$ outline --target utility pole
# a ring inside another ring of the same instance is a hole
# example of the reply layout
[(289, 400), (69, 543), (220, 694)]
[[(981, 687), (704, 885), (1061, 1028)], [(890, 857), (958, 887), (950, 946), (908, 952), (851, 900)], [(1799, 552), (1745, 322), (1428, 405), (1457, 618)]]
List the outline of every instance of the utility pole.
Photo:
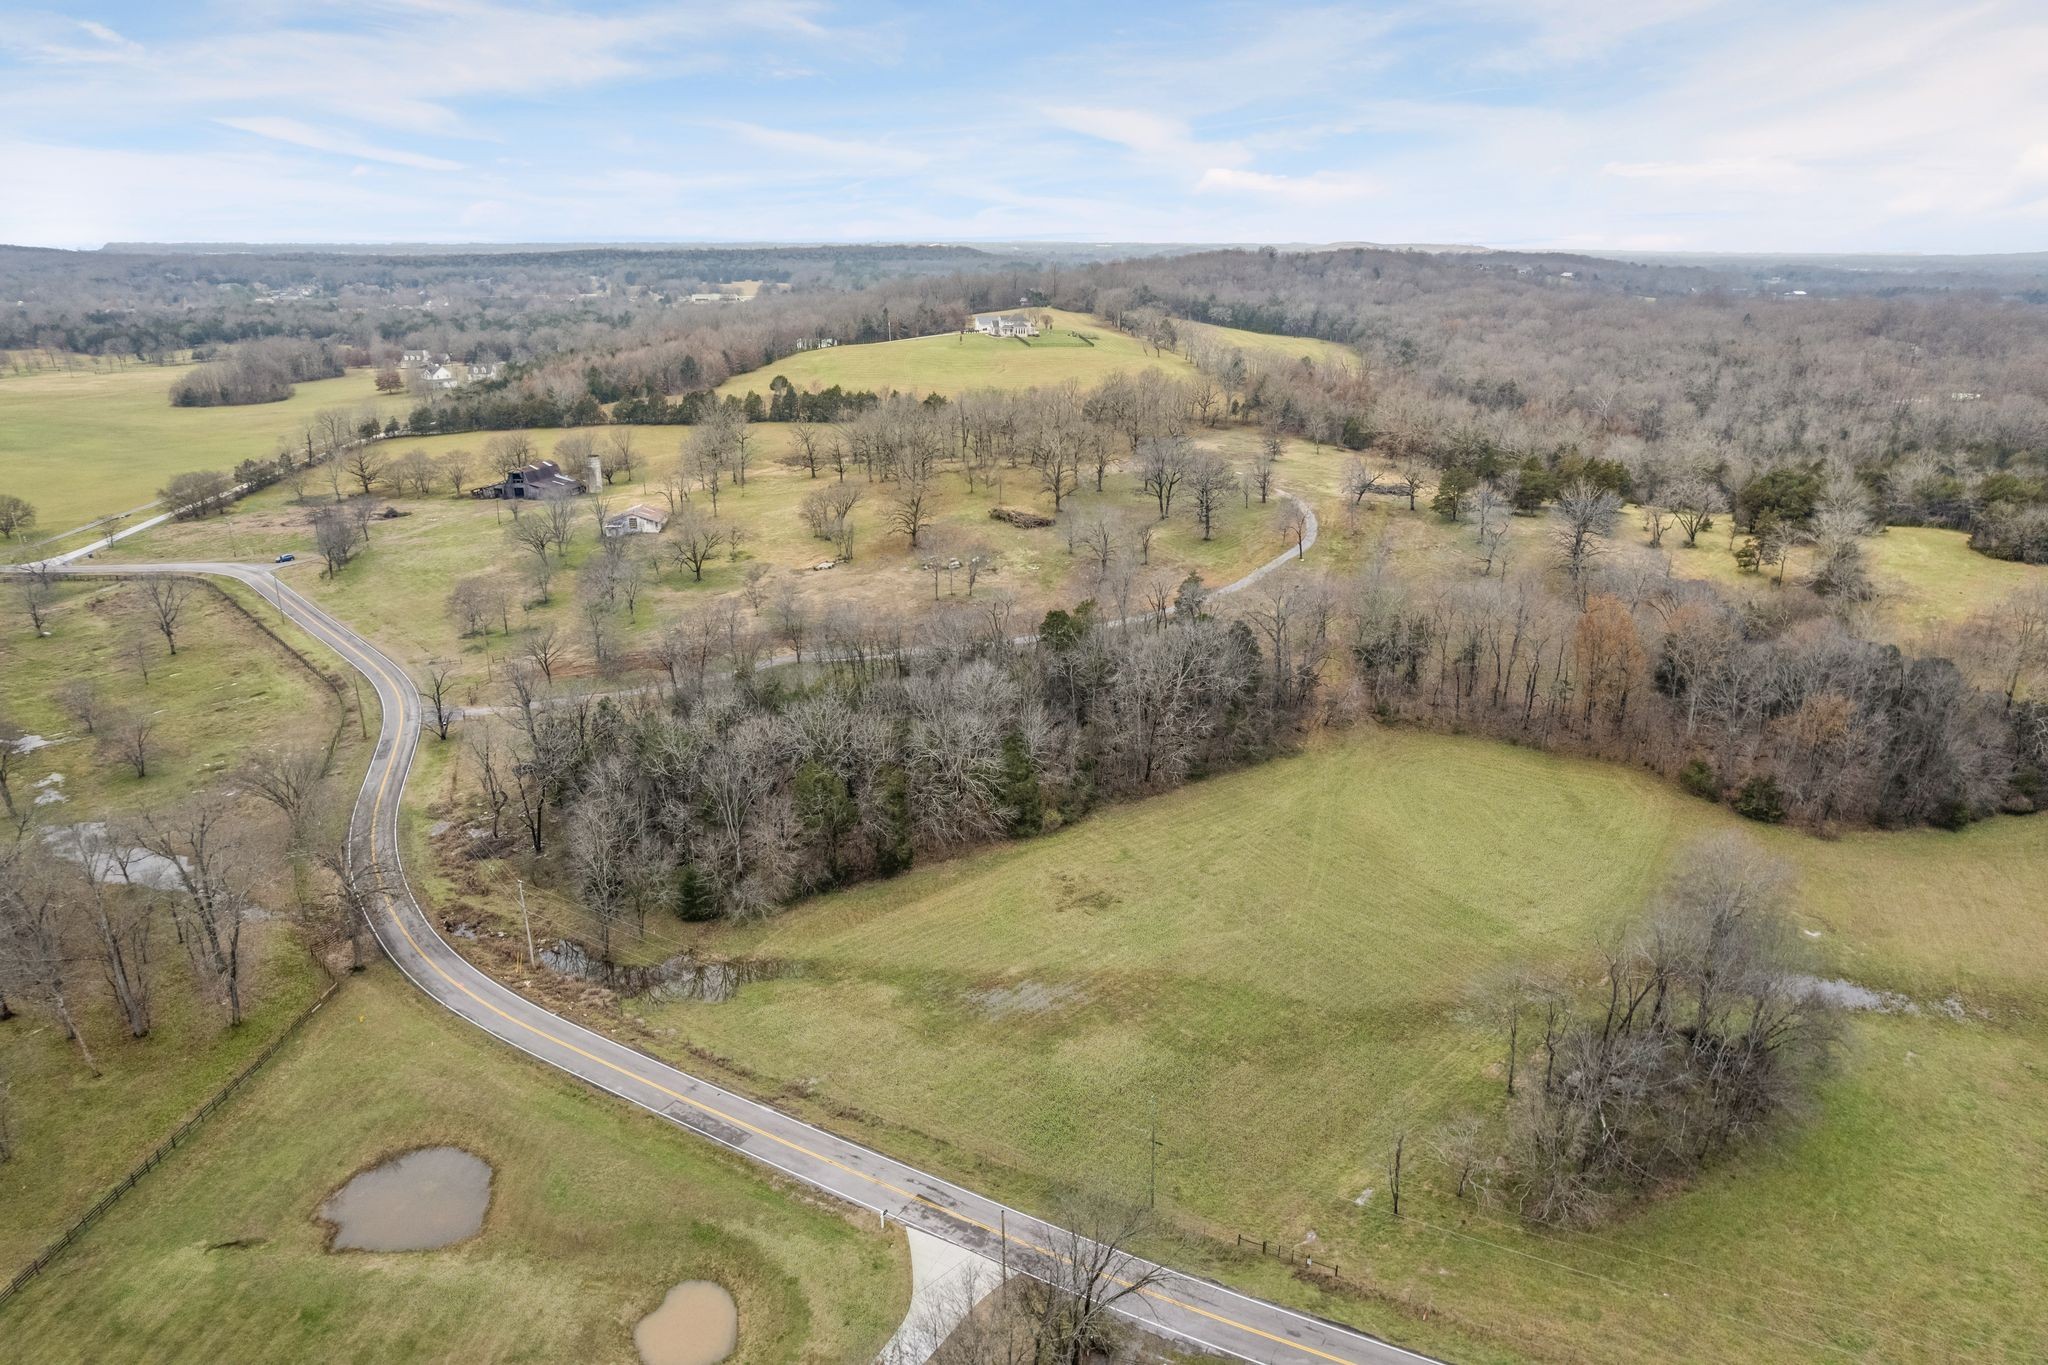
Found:
[(1007, 1212), (1005, 1208), (999, 1210), (999, 1235), (1002, 1283), (1006, 1288), (1009, 1277), (1008, 1262)]
[(1150, 1165), (1148, 1179), (1148, 1209), (1156, 1208), (1156, 1190), (1157, 1156), (1160, 1144), (1157, 1135), (1157, 1100), (1155, 1094), (1151, 1101), (1150, 1120), (1148, 1134), (1148, 1152)]
[(1401, 1181), (1401, 1170), (1403, 1149), (1405, 1142), (1405, 1129), (1398, 1134), (1393, 1156), (1392, 1175), (1392, 1213), (1397, 1219), (1400, 1215)]
[(523, 878), (517, 878), (518, 899), (528, 951), (530, 968), (537, 965), (530, 924), (523, 891)]

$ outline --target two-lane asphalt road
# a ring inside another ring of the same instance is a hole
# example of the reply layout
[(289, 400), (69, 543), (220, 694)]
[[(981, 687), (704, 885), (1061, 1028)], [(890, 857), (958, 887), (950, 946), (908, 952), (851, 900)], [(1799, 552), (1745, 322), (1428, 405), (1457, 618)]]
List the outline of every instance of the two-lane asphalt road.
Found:
[[(266, 567), (227, 563), (92, 565), (73, 563), (67, 573), (214, 575), (246, 583), (300, 628), (333, 650), (373, 686), (383, 713), (378, 742), (353, 814), (352, 835), (394, 888), (374, 928), (396, 964), (423, 992), (478, 1027), (533, 1057), (822, 1191), (1029, 1273), (1069, 1239), (1035, 1218), (676, 1069), (550, 1012), (504, 986), (455, 952), (423, 913), (405, 881), (398, 834), (400, 801), (421, 729), (422, 699), (402, 669), (362, 637), (281, 581)], [(1124, 1302), (1126, 1315), (1159, 1332), (1218, 1354), (1277, 1365), (1388, 1365), (1427, 1359), (1352, 1330), (1170, 1270)], [(1153, 1267), (1135, 1262), (1124, 1272), (1136, 1279)]]

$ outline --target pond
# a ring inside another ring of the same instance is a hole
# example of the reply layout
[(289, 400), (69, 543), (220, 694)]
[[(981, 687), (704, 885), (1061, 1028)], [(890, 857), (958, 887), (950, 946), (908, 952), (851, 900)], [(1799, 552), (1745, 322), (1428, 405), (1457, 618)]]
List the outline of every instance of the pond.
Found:
[(443, 1147), (416, 1149), (357, 1174), (321, 1206), (319, 1217), (335, 1227), (328, 1246), (331, 1250), (410, 1251), (434, 1249), (465, 1240), (479, 1230), (489, 1206), (492, 1170), (488, 1163), (461, 1148)]
[(714, 1365), (727, 1359), (736, 1347), (738, 1310), (728, 1290), (711, 1281), (686, 1281), (673, 1286), (660, 1306), (637, 1323), (633, 1337), (643, 1365)]

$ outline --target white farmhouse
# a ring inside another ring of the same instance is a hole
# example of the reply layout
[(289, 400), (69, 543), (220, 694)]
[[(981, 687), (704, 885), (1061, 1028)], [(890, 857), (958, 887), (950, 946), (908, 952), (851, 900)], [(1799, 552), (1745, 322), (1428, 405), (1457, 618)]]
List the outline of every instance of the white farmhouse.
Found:
[(636, 534), (659, 534), (665, 527), (669, 514), (665, 509), (645, 504), (636, 504), (606, 518), (603, 525), (604, 533), (608, 536)]
[(997, 337), (1031, 337), (1039, 335), (1039, 328), (1025, 313), (978, 313), (973, 316), (973, 327), (976, 332)]

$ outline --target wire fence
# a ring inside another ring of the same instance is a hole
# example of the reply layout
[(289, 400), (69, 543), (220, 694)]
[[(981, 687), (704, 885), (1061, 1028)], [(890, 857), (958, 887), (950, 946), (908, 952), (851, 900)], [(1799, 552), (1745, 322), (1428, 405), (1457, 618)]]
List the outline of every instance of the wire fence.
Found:
[(271, 1060), (280, 1049), (338, 992), (340, 981), (330, 978), (325, 989), (250, 1061), (62, 1233), (16, 1273), (0, 1291), (0, 1306), (12, 1299), (168, 1155), (193, 1134), (200, 1124)]
[(1254, 1248), (1262, 1255), (1282, 1260), (1295, 1267), (1297, 1271), (1324, 1278), (1338, 1284), (1356, 1288), (1362, 1287), (1355, 1282), (1344, 1278), (1337, 1263), (1317, 1260), (1312, 1252), (1304, 1250), (1297, 1244), (1286, 1244), (1266, 1239), (1248, 1237), (1240, 1233), (1236, 1235), (1236, 1245), (1239, 1249)]

